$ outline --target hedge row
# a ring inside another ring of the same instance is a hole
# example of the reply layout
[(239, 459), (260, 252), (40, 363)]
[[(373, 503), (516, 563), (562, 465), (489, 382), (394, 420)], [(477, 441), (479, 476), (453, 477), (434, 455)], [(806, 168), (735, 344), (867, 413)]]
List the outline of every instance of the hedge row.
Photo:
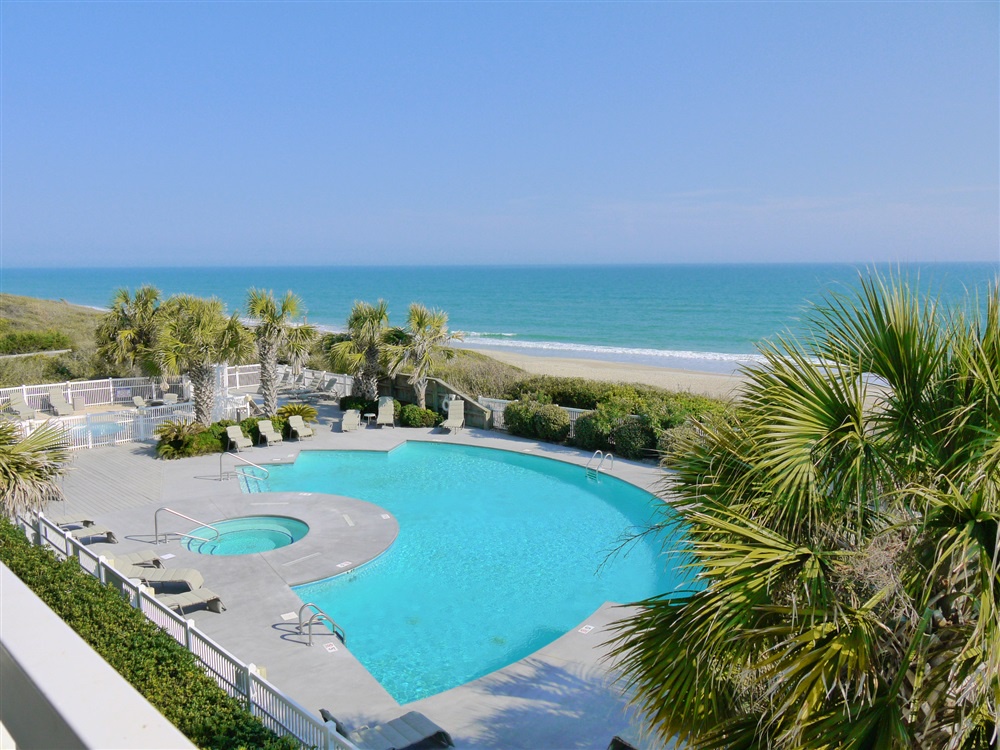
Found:
[(203, 748), (294, 748), (298, 745), (289, 738), (279, 738), (220, 688), (206, 673), (194, 656), (127, 602), (115, 589), (105, 586), (81, 569), (74, 559), (59, 561), (51, 551), (30, 544), (21, 530), (5, 518), (0, 518), (0, 559), (56, 613), (160, 712), (195, 744)]
[(45, 331), (36, 331), (14, 332), (0, 335), (0, 355), (17, 354), (68, 349), (72, 348), (73, 343), (69, 336), (57, 330), (47, 330)]

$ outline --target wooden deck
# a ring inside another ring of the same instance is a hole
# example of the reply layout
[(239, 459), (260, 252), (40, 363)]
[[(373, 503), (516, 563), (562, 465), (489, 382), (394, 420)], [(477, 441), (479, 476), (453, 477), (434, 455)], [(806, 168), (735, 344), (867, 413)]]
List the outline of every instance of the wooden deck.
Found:
[(67, 502), (54, 507), (51, 511), (61, 513), (67, 510), (99, 516), (108, 513), (157, 503), (161, 500), (163, 483), (163, 462), (150, 460), (155, 454), (153, 444), (133, 443), (129, 445), (76, 451), (62, 483)]

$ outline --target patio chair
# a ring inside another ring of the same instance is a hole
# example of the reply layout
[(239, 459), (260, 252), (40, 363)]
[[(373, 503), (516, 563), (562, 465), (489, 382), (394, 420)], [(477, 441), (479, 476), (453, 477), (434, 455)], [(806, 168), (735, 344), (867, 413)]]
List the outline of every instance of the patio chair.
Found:
[(210, 590), (203, 588), (199, 588), (185, 592), (170, 594), (157, 594), (156, 599), (166, 606), (177, 611), (183, 615), (186, 608), (203, 605), (212, 612), (220, 613), (226, 609), (219, 596)]
[(250, 415), (265, 416), (265, 412), (262, 406), (257, 403), (251, 394), (246, 394), (246, 401), (249, 408)]
[(48, 392), (50, 406), (57, 416), (70, 416), (74, 414), (74, 408), (66, 399), (60, 388), (50, 388)]
[(244, 435), (239, 425), (232, 425), (227, 428), (228, 445), (226, 449), (231, 450), (234, 446), (239, 453), (244, 448), (253, 448), (252, 441)]
[(333, 724), (336, 732), (350, 740), (361, 750), (404, 750), (432, 740), (443, 747), (454, 747), (454, 743), (448, 732), (418, 711), (410, 711), (395, 719), (373, 726), (363, 726), (354, 731), (350, 731), (325, 708), (320, 710), (320, 714), (324, 721)]
[(202, 588), (204, 581), (203, 575), (198, 570), (191, 568), (158, 568), (142, 567), (121, 562), (117, 558), (111, 566), (124, 577), (130, 579), (137, 579), (148, 585), (153, 584), (170, 584), (185, 585), (191, 591)]
[(376, 422), (377, 426), (395, 426), (394, 402), (392, 396), (383, 396), (379, 398), (378, 412)]
[(304, 423), (303, 418), (299, 415), (293, 415), (288, 417), (288, 423), (291, 436), (298, 440), (308, 437), (313, 437), (314, 431)]
[(113, 558), (108, 559), (108, 563), (113, 565), (117, 564), (123, 566), (136, 566), (160, 568), (164, 567), (162, 560), (155, 552), (148, 550), (142, 550), (135, 552), (118, 554)]
[(361, 414), (360, 410), (354, 409), (349, 409), (344, 412), (341, 422), (341, 432), (346, 432), (352, 430), (359, 429), (361, 425)]
[(55, 516), (45, 516), (46, 519), (60, 527), (66, 529), (72, 527), (86, 527), (96, 525), (93, 520), (81, 514), (66, 514)]
[(34, 419), (36, 415), (36, 410), (26, 403), (21, 393), (17, 392), (10, 393), (9, 402), (4, 406), (17, 414), (19, 419), (25, 420), (30, 419)]
[(75, 539), (85, 544), (100, 537), (107, 543), (114, 544), (118, 542), (112, 530), (107, 527), (96, 524), (93, 524), (76, 528), (63, 529)]
[(259, 438), (258, 445), (262, 440), (269, 446), (283, 442), (282, 436), (275, 431), (271, 420), (261, 420), (258, 422)]
[(461, 399), (453, 399), (446, 402), (448, 409), (448, 416), (440, 426), (446, 430), (458, 430), (464, 427), (465, 423), (465, 402)]
[(143, 409), (149, 405), (143, 397), (139, 396), (133, 396), (132, 401), (136, 408)]
[(178, 401), (178, 395), (174, 393), (165, 392), (163, 395), (163, 405), (175, 405)]

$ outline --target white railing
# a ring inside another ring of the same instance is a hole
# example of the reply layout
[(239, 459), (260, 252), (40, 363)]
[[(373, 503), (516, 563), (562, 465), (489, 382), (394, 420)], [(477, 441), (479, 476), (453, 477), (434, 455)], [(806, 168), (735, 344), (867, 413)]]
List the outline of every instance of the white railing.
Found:
[[(493, 425), (494, 429), (506, 431), (506, 427), (504, 417), (504, 409), (513, 401), (493, 398), (479, 397), (478, 401), (481, 405), (490, 409), (493, 414)], [(592, 410), (581, 409), (566, 407), (559, 407), (568, 414), (570, 422), (570, 431), (567, 438), (573, 438), (575, 435), (575, 428), (576, 420), (582, 415), (587, 413)]]
[(226, 387), (232, 389), (238, 389), (248, 387), (254, 387), (260, 384), (260, 364), (232, 366), (227, 368), (226, 375)]
[(195, 627), (194, 621), (183, 618), (162, 604), (137, 581), (130, 580), (63, 530), (39, 513), (34, 520), (20, 518), (19, 523), (34, 543), (54, 549), (61, 556), (75, 558), (87, 572), (120, 592), (129, 603), (196, 656), (219, 686), (278, 735), (292, 737), (303, 746), (328, 750), (357, 750), (356, 746), (314, 715), (260, 676), (255, 665), (244, 663)]
[(65, 438), (71, 450), (85, 449), (151, 440), (156, 437), (156, 430), (163, 422), (194, 418), (193, 404), (186, 403), (179, 404), (83, 415), (70, 417), (53, 418), (48, 420), (30, 420), (22, 423), (24, 434), (28, 435), (44, 424), (54, 424), (63, 427)]
[(291, 365), (279, 365), (277, 372), (279, 379), (279, 388), (282, 393), (289, 396), (315, 394), (326, 394), (340, 398), (351, 395), (354, 383), (354, 377), (346, 374), (302, 368), (298, 375), (294, 375)]
[[(0, 404), (6, 403), (14, 393), (19, 394), (28, 406), (39, 411), (51, 410), (50, 390), (57, 388), (71, 405), (78, 410), (91, 406), (99, 406), (117, 404), (132, 404), (133, 397), (138, 396), (148, 400), (160, 398), (165, 393), (173, 393), (182, 398), (186, 397), (187, 379), (182, 376), (172, 376), (165, 379), (144, 377), (132, 378), (110, 378), (95, 380), (28, 385), (0, 388)], [(168, 385), (164, 391), (161, 386), (164, 382)]]

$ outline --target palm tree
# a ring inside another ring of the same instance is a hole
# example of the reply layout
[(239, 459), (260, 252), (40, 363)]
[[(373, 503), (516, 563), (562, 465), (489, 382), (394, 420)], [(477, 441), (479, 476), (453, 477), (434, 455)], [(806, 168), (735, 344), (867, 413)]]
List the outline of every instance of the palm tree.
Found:
[(48, 503), (63, 499), (63, 493), (57, 481), (69, 457), (69, 452), (64, 430), (52, 423), (47, 423), (23, 438), (20, 429), (13, 421), (0, 419), (0, 500), (3, 514), (12, 519), (25, 512), (43, 510)]
[[(448, 316), (446, 312), (436, 309), (429, 309), (420, 303), (412, 303), (409, 309), (407, 327), (405, 331), (406, 337), (403, 344), (390, 347), (390, 373), (395, 374), (407, 366), (412, 368), (408, 382), (414, 387), (419, 407), (426, 408), (426, 390), (429, 372), (433, 363), (435, 353), (441, 350), (447, 342), (462, 339), (461, 333), (449, 333), (447, 328)], [(446, 356), (453, 356), (451, 349), (444, 349)]]
[(210, 424), (215, 388), (216, 365), (225, 362), (237, 364), (247, 361), (252, 354), (253, 346), (252, 338), (243, 326), (237, 312), (227, 318), (222, 302), (216, 299), (205, 299), (188, 295), (174, 295), (161, 306), (161, 318), (156, 347), (158, 360), (164, 371), (174, 374), (186, 372), (191, 379), (196, 421), (206, 425)]
[(863, 278), (856, 297), (833, 297), (811, 315), (811, 337), (803, 343), (785, 339), (760, 347), (766, 363), (751, 371), (742, 402), (728, 419), (701, 427), (666, 462), (676, 472), (665, 496), (671, 508), (657, 530), (684, 535), (691, 559), (689, 589), (642, 602), (637, 614), (618, 623), (614, 642), (627, 687), (657, 734), (694, 748), (982, 748), (995, 746), (1000, 682), (1000, 286), (990, 288), (984, 312), (947, 314), (902, 283)]
[(248, 316), (255, 324), (254, 333), (261, 370), (260, 377), (263, 407), (266, 414), (273, 415), (277, 409), (277, 363), (279, 354), (299, 358), (307, 354), (310, 346), (317, 336), (316, 327), (304, 324), (297, 325), (292, 322), (302, 312), (302, 301), (289, 290), (279, 304), (275, 299), (272, 291), (252, 288), (248, 292), (246, 307)]
[(374, 305), (361, 301), (355, 301), (347, 321), (349, 339), (334, 344), (330, 349), (330, 360), (332, 368), (355, 376), (355, 388), (364, 399), (375, 400), (378, 396), (378, 379), (386, 371), (388, 349), (392, 339), (392, 330), (388, 325), (388, 309), (386, 300), (381, 299)]
[(155, 344), (157, 316), (161, 301), (160, 291), (151, 285), (143, 285), (132, 295), (127, 287), (118, 289), (112, 299), (109, 311), (100, 320), (97, 330), (98, 355), (113, 365), (127, 368), (131, 371), (139, 369), (149, 375), (159, 374), (158, 361), (155, 355)]

